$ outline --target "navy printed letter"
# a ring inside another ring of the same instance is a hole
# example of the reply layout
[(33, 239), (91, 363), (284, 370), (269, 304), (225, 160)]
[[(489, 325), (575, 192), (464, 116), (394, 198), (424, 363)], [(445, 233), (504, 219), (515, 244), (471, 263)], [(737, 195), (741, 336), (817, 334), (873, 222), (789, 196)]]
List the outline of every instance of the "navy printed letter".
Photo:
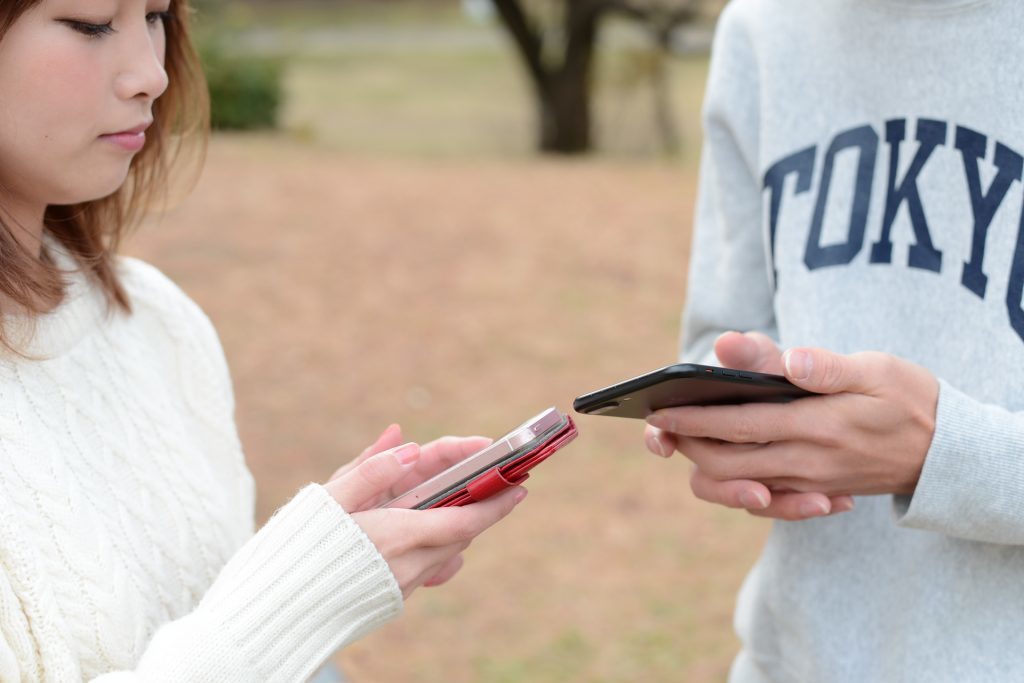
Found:
[(933, 248), (917, 184), (918, 175), (936, 147), (945, 143), (947, 127), (945, 122), (920, 118), (917, 125), (917, 139), (920, 144), (918, 151), (901, 183), (896, 185), (899, 156), (899, 145), (905, 139), (906, 119), (897, 119), (886, 122), (886, 140), (890, 147), (889, 181), (881, 237), (871, 248), (871, 263), (890, 263), (892, 247), (890, 236), (892, 225), (900, 205), (907, 202), (916, 243), (910, 247), (909, 266), (939, 272), (941, 268), (941, 252)]
[(1012, 263), (1007, 295), (1007, 306), (1011, 325), (1021, 339), (1024, 340), (1024, 293), (1024, 207), (1022, 207), (1020, 222), (1015, 253)]
[(777, 272), (775, 254), (775, 245), (778, 222), (783, 196), (784, 185), (786, 177), (793, 173), (797, 174), (796, 181), (795, 194), (802, 194), (810, 190), (816, 151), (816, 146), (802, 150), (784, 158), (772, 165), (764, 175), (764, 187), (769, 190), (770, 200), (769, 225), (769, 244), (771, 255), (771, 260), (777, 288)]
[[(850, 263), (862, 247), (870, 200), (879, 138), (872, 126), (866, 125), (839, 134), (833, 141), (826, 154), (816, 204), (803, 262), (811, 270), (823, 267)], [(846, 243), (824, 246), (820, 244), (822, 228), (835, 157), (841, 151), (854, 147), (859, 148), (859, 161), (854, 192), (854, 199)]]
[(982, 270), (988, 229), (997, 211), (1013, 182), (1021, 179), (1024, 168), (1024, 158), (1019, 154), (997, 142), (994, 161), (998, 171), (989, 188), (988, 193), (983, 193), (978, 165), (986, 153), (987, 138), (982, 134), (967, 128), (958, 126), (956, 132), (956, 146), (961, 152), (968, 184), (974, 221), (971, 258), (965, 265), (962, 276), (962, 284), (978, 296), (984, 298), (987, 285), (987, 277)]

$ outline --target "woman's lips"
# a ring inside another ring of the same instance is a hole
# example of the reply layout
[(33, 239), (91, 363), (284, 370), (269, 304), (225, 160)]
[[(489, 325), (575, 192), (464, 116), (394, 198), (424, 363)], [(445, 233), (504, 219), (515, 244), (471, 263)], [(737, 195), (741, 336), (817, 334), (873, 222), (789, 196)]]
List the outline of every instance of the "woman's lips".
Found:
[(101, 135), (101, 139), (111, 142), (125, 151), (134, 153), (139, 151), (144, 147), (146, 140), (146, 136), (145, 132), (150, 124), (139, 125), (133, 129), (111, 134)]

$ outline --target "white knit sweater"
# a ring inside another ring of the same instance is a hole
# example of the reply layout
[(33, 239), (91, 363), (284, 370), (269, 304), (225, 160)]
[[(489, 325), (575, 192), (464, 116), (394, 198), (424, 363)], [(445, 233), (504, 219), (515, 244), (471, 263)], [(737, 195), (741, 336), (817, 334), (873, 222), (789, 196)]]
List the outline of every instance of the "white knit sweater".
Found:
[[(253, 537), (254, 490), (237, 437), (230, 377), (218, 339), (208, 319), (188, 297), (156, 269), (132, 258), (119, 258), (118, 267), (135, 313), (107, 316), (101, 292), (78, 274), (72, 276), (66, 304), (41, 319), (27, 350), (48, 359), (30, 362), (0, 357), (0, 681), (303, 681), (334, 651), (401, 612), (401, 593), (385, 562), (359, 527), (319, 485), (307, 486)], [(10, 318), (4, 323), (14, 335), (26, 335), (25, 320)], [(71, 267), (69, 256), (48, 240), (48, 248), (61, 265)]]

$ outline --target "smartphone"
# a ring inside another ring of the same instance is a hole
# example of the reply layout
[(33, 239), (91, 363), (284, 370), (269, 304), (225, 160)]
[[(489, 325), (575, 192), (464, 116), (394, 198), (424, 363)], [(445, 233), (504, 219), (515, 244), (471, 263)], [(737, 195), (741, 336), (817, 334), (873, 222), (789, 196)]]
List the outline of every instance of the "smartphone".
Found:
[(740, 371), (711, 366), (683, 363), (668, 366), (578, 397), (574, 401), (574, 409), (579, 413), (644, 419), (653, 412), (663, 408), (696, 405), (737, 404), (751, 402), (783, 403), (815, 394), (794, 385), (782, 376), (748, 371)]
[(570, 417), (552, 407), (538, 414), (493, 443), (381, 506), (390, 508), (425, 509), (446, 504), (462, 504), (473, 501), (467, 498), (458, 503), (451, 502), (467, 490), (472, 490), (473, 482), (497, 470), (501, 473), (510, 473), (523, 478), (524, 473), (573, 439), (577, 433)]

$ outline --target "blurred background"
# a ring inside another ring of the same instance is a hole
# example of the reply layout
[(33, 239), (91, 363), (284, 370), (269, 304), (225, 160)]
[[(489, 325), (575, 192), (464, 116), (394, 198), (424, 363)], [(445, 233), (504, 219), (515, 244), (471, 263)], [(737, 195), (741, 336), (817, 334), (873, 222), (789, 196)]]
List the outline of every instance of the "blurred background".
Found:
[[(205, 0), (197, 8), (198, 37), (213, 97), (215, 131), (199, 186), (180, 206), (149, 221), (127, 249), (163, 269), (203, 307), (219, 330), (234, 377), (239, 430), (257, 483), (260, 523), (309, 480), (323, 480), (397, 421), (408, 439), (424, 442), (449, 433), (499, 436), (549, 405), (569, 411), (574, 396), (675, 361), (701, 141), (699, 116), (711, 38), (721, 3), (715, 0)], [(679, 458), (663, 461), (645, 452), (640, 422), (581, 415), (579, 440), (535, 471), (526, 503), (467, 551), (465, 569), (447, 586), (417, 591), (403, 618), (337, 655), (336, 664), (353, 683), (721, 681), (738, 646), (730, 626), (735, 594), (768, 529), (759, 519), (697, 503), (689, 492), (687, 463)]]

